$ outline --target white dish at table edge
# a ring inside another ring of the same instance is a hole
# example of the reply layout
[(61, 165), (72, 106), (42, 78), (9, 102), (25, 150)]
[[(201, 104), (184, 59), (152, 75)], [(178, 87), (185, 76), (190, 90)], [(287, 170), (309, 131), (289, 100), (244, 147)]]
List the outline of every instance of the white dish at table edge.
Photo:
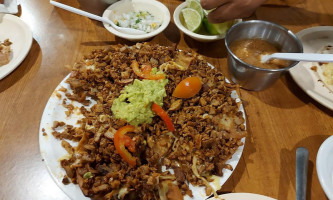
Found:
[(333, 200), (333, 136), (330, 136), (323, 142), (318, 151), (316, 161), (316, 167), (319, 180), (322, 187), (325, 192), (325, 193), (329, 199)]
[[(70, 87), (65, 81), (69, 76), (64, 78), (54, 91), (51, 96), (46, 105), (41, 119), (39, 131), (39, 144), (41, 155), (48, 170), (51, 176), (58, 186), (60, 188), (72, 199), (91, 199), (84, 196), (80, 188), (77, 184), (72, 184), (64, 185), (62, 182), (63, 177), (66, 173), (60, 165), (60, 160), (65, 158), (69, 155), (61, 145), (61, 141), (54, 138), (51, 132), (52, 132), (53, 121), (63, 121), (74, 126), (79, 126), (75, 123), (83, 116), (74, 112), (69, 119), (65, 114), (66, 109), (62, 105), (62, 99), (64, 98), (64, 94), (58, 91), (62, 86), (71, 92)], [(218, 178), (217, 181), (211, 182), (210, 185), (215, 189), (225, 183), (234, 171), (241, 157), (245, 143), (245, 137), (242, 138), (243, 146), (240, 146), (230, 159), (225, 164), (230, 164), (233, 168), (233, 171), (223, 169), (223, 176)], [(201, 200), (207, 198), (204, 187), (195, 187), (190, 185), (194, 198), (190, 198), (189, 196), (185, 196), (184, 200)], [(239, 97), (235, 90), (232, 93), (232, 98), (236, 99), (236, 102), (240, 102)], [(246, 127), (245, 111), (241, 103), (239, 110), (243, 112), (244, 124)], [(83, 106), (76, 102), (72, 102), (75, 107)], [(56, 95), (56, 93), (61, 94), (63, 98), (59, 99)], [(47, 134), (47, 136), (43, 136), (43, 128)], [(69, 141), (74, 147), (76, 144)]]
[(162, 3), (158, 1), (154, 0), (132, 0), (130, 1), (119, 1), (109, 6), (103, 13), (102, 17), (111, 19), (113, 22), (113, 15), (114, 15), (113, 11), (115, 11), (119, 14), (126, 13), (134, 11), (138, 12), (139, 11), (147, 11), (151, 13), (154, 17), (158, 18), (162, 21), (161, 26), (152, 32), (140, 35), (134, 35), (123, 33), (115, 29), (110, 25), (103, 22), (104, 27), (110, 32), (119, 37), (126, 39), (130, 41), (144, 41), (149, 39), (155, 36), (165, 30), (168, 25), (170, 21), (170, 13), (167, 7)]
[[(299, 64), (289, 70), (290, 73), (295, 82), (311, 97), (318, 102), (328, 108), (333, 110), (333, 92), (328, 89), (313, 70), (309, 69), (313, 66), (318, 64), (310, 62), (300, 62)], [(304, 50), (304, 53), (317, 53), (320, 49), (329, 44), (333, 46), (333, 26), (320, 26), (316, 27), (312, 27), (301, 31), (296, 34), (302, 42)]]
[(229, 193), (227, 194), (219, 195), (219, 199), (215, 198), (211, 198), (207, 200), (210, 200), (243, 200), (277, 200), (273, 198), (261, 195), (252, 193)]
[(9, 63), (0, 67), (0, 80), (4, 78), (20, 65), (27, 55), (31, 47), (32, 43), (32, 33), (28, 25), (24, 22), (18, 17), (13, 15), (7, 14), (0, 14), (0, 40), (2, 43), (5, 39), (9, 39), (12, 43), (10, 47), (12, 52), (10, 54), (10, 59)]
[[(181, 10), (183, 10), (187, 5), (186, 1), (177, 6), (173, 14), (173, 18), (176, 25), (183, 33), (196, 40), (202, 42), (210, 42), (212, 41), (224, 39), (226, 34), (216, 35), (206, 35), (195, 33), (189, 30), (181, 23), (180, 18)], [(235, 23), (238, 23), (242, 21), (242, 19), (237, 19)]]
[(0, 13), (5, 13), (14, 14), (18, 13), (18, 4), (17, 0), (4, 0), (4, 3), (2, 4), (0, 4)]

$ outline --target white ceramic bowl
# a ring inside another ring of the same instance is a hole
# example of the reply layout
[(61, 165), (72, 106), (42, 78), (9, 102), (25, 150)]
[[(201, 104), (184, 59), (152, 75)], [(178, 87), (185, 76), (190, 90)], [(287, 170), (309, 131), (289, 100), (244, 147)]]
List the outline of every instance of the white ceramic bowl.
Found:
[(115, 13), (119, 15), (119, 14), (126, 13), (133, 11), (147, 11), (151, 13), (154, 17), (159, 18), (162, 22), (161, 26), (157, 29), (149, 33), (144, 34), (140, 35), (133, 35), (125, 33), (120, 32), (113, 28), (109, 24), (103, 23), (105, 28), (113, 34), (119, 37), (132, 41), (144, 41), (149, 39), (155, 36), (163, 31), (168, 25), (170, 21), (170, 13), (167, 7), (162, 3), (158, 1), (154, 0), (135, 0), (127, 1), (119, 1), (109, 6), (103, 13), (103, 17), (108, 18), (112, 20)]
[[(181, 23), (180, 18), (181, 10), (185, 8), (187, 4), (186, 2), (183, 2), (176, 8), (173, 14), (173, 18), (176, 25), (183, 33), (196, 40), (202, 42), (210, 42), (223, 39), (225, 36), (225, 34), (217, 35), (208, 35), (198, 34), (193, 32), (189, 30)], [(236, 22), (237, 23), (242, 21), (241, 19), (237, 19)]]
[(325, 140), (320, 147), (317, 154), (316, 163), (317, 172), (320, 183), (327, 196), (330, 200), (333, 200), (333, 136), (331, 136)]

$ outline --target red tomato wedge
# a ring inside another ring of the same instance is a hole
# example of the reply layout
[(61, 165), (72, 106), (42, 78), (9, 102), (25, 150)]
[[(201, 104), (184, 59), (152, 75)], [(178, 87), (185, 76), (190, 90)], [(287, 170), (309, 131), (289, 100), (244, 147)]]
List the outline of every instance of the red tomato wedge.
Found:
[(137, 61), (133, 61), (131, 64), (131, 68), (132, 68), (135, 74), (141, 78), (145, 79), (154, 80), (165, 79), (165, 75), (163, 74), (151, 74), (151, 71), (152, 69), (150, 65), (142, 65), (141, 68), (141, 70)]
[(190, 98), (196, 95), (200, 91), (202, 87), (202, 83), (199, 77), (189, 77), (183, 80), (178, 84), (173, 92), (172, 96), (179, 98)]
[(134, 166), (136, 165), (136, 158), (131, 155), (126, 149), (125, 146), (132, 152), (135, 152), (135, 143), (129, 136), (125, 135), (128, 132), (133, 132), (134, 130), (134, 126), (130, 125), (129, 125), (119, 128), (114, 136), (114, 144), (116, 149), (119, 154), (124, 160), (124, 161), (128, 163), (129, 165)]
[(165, 123), (169, 131), (171, 131), (171, 132), (175, 131), (175, 128), (172, 122), (170, 117), (168, 116), (167, 112), (162, 109), (163, 108), (158, 105), (159, 104), (153, 103), (152, 106), (152, 111), (158, 115)]

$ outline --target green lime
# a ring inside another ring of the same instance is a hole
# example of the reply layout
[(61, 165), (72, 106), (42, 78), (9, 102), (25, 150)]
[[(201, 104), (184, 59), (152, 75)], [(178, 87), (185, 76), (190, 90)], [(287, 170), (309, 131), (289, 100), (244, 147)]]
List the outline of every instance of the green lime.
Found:
[(209, 34), (213, 35), (217, 35), (226, 34), (226, 33), (230, 27), (234, 24), (234, 22), (233, 20), (222, 23), (214, 24), (210, 23), (206, 17), (203, 20), (204, 27), (205, 27)]
[(200, 3), (200, 1), (194, 0), (186, 0), (187, 6), (187, 8), (191, 8), (197, 11), (198, 11), (199, 15), (200, 14), (202, 20), (204, 16), (204, 13)]
[(182, 15), (184, 20), (185, 25), (187, 29), (193, 32), (195, 32), (199, 31), (200, 28), (202, 23), (202, 19), (201, 16), (198, 11), (195, 10), (191, 8), (184, 8), (181, 12)]

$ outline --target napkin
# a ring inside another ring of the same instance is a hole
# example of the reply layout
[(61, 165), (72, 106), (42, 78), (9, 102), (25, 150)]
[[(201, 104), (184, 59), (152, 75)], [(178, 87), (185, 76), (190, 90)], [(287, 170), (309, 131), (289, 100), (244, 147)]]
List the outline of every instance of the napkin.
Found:
[(16, 14), (18, 11), (18, 7), (17, 2), (18, 4), (17, 0), (0, 0), (0, 13), (5, 13)]

